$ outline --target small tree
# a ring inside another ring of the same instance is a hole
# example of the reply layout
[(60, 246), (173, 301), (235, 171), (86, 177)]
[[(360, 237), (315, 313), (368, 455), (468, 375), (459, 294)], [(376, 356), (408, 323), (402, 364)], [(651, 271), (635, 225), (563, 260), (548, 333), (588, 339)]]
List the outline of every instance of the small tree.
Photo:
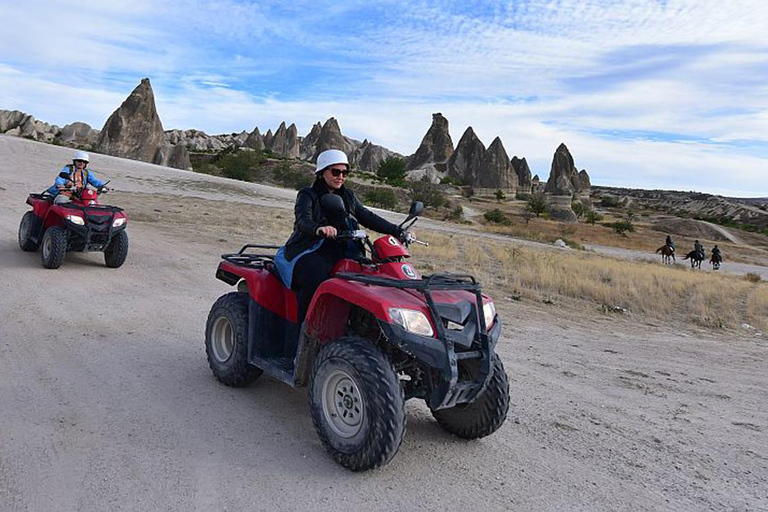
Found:
[(365, 193), (364, 198), (365, 203), (380, 207), (386, 209), (394, 209), (397, 205), (397, 196), (394, 190), (386, 188), (376, 188)]
[(447, 205), (447, 200), (437, 184), (432, 183), (429, 179), (429, 177), (425, 175), (418, 181), (413, 181), (409, 182), (409, 186), (411, 193), (411, 197), (413, 201), (421, 201), (426, 206), (440, 207)]
[(548, 202), (545, 194), (540, 192), (532, 193), (529, 200), (528, 199), (527, 209), (533, 213), (538, 217), (548, 209)]
[(495, 197), (498, 203), (499, 201), (499, 203), (507, 198), (505, 194), (501, 189), (497, 189), (494, 194)]
[(585, 221), (590, 224), (595, 225), (595, 223), (600, 221), (603, 220), (603, 215), (602, 215), (597, 212), (593, 210), (588, 210), (585, 215)]
[(376, 171), (377, 177), (384, 182), (393, 186), (402, 187), (406, 186), (406, 167), (404, 159), (394, 156), (389, 156), (380, 163)]

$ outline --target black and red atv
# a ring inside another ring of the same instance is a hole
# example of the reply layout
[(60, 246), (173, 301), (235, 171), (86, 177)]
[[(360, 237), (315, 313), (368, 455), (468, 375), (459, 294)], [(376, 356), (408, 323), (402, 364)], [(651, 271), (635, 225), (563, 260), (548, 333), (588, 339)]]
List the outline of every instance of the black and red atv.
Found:
[(31, 193), (26, 201), (33, 209), (25, 213), (20, 223), (18, 235), (20, 248), (25, 251), (36, 251), (42, 244), (42, 263), (45, 268), (56, 269), (61, 265), (68, 251), (104, 251), (106, 266), (118, 269), (127, 258), (129, 244), (128, 235), (126, 230), (128, 218), (124, 211), (118, 207), (98, 204), (98, 195), (104, 193), (106, 189), (81, 188), (64, 190), (71, 193), (71, 201), (64, 203), (54, 203), (54, 197), (46, 191), (40, 194)]
[[(297, 305), (295, 294), (284, 286), (273, 263), (276, 246), (246, 245), (238, 253), (222, 255), (215, 277), (238, 289), (219, 298), (210, 310), (206, 327), (206, 352), (213, 374), (224, 384), (237, 387), (246, 386), (265, 373), (295, 387), (308, 385), (311, 414), (321, 442), (339, 464), (356, 471), (371, 469), (389, 462), (401, 446), (406, 426), (405, 401), (411, 398), (423, 398), (442, 429), (468, 440), (490, 435), (504, 423), (509, 406), (509, 380), (494, 349), (502, 329), (492, 299), (483, 293), (479, 284), (472, 275), (437, 273), (425, 277), (403, 260), (410, 255), (406, 246), (415, 241), (407, 231), (424, 208), (416, 202), (401, 227), (408, 222), (404, 244), (392, 236), (382, 236), (372, 243), (364, 231), (339, 232), (337, 239), (358, 240), (365, 244), (371, 258), (340, 260), (334, 268), (330, 279), (323, 282), (315, 293), (302, 328), (296, 324)], [(346, 215), (340, 197), (330, 194), (323, 196), (323, 210)]]

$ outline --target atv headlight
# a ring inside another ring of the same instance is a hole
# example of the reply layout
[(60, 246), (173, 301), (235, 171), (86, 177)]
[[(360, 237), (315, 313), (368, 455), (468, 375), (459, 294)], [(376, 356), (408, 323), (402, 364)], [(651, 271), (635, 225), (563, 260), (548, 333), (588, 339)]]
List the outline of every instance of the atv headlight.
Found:
[(486, 302), (483, 306), (483, 311), (486, 330), (488, 330), (492, 324), (496, 316), (495, 306), (493, 302)]
[(126, 220), (126, 218), (122, 217), (114, 220), (112, 226), (115, 227), (119, 227), (125, 224)]
[(79, 225), (85, 225), (84, 218), (78, 215), (68, 215), (67, 214), (66, 219), (74, 224)]
[(424, 313), (416, 310), (397, 308), (389, 308), (389, 315), (393, 323), (397, 324), (407, 331), (424, 336), (432, 337), (434, 333), (429, 321)]

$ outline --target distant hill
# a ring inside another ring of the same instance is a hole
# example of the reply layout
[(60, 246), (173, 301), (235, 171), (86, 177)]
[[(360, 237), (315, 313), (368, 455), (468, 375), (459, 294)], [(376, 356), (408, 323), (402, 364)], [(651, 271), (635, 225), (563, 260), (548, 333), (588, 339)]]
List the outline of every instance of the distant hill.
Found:
[(647, 208), (665, 212), (680, 217), (704, 220), (723, 225), (741, 228), (751, 231), (759, 231), (768, 234), (768, 198), (734, 198), (708, 194), (699, 192), (691, 192), (660, 190), (654, 190), (593, 186), (592, 191), (593, 198), (600, 199), (605, 196), (611, 196), (626, 204), (628, 198), (638, 207)]

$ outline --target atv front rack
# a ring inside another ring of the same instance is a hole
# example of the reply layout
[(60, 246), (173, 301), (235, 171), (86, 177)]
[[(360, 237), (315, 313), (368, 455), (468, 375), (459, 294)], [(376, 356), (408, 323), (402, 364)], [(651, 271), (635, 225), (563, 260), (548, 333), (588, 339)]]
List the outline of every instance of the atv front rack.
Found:
[(273, 263), (275, 254), (261, 254), (246, 252), (249, 249), (263, 249), (278, 250), (281, 246), (252, 244), (246, 244), (236, 253), (222, 254), (221, 258), (230, 263), (235, 265), (256, 268), (264, 268), (266, 263)]

